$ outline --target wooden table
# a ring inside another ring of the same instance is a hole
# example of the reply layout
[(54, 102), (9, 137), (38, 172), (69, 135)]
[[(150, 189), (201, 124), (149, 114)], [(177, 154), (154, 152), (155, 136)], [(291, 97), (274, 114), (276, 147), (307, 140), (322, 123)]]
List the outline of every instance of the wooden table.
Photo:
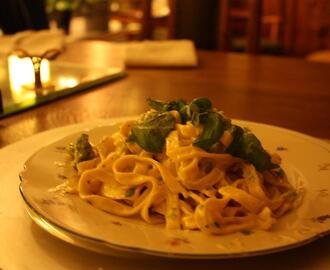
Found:
[[(146, 109), (146, 97), (166, 100), (182, 98), (189, 100), (201, 96), (206, 96), (213, 100), (216, 107), (225, 111), (229, 117), (268, 123), (292, 129), (326, 139), (330, 139), (330, 65), (313, 63), (295, 59), (250, 56), (242, 54), (226, 54), (218, 52), (199, 51), (200, 66), (196, 69), (128, 69), (128, 77), (122, 80), (45, 105), (1, 120), (0, 125), (0, 148), (42, 131), (53, 128), (84, 121), (91, 121), (98, 118), (137, 115)], [(271, 255), (242, 259), (218, 261), (196, 262), (195, 267), (208, 267), (208, 269), (228, 269), (228, 267), (238, 269), (242, 266), (247, 269), (330, 269), (330, 237), (328, 236), (313, 243), (296, 249)], [(92, 66), (100, 66), (107, 65), (111, 59), (106, 45), (102, 42), (79, 42), (70, 45), (61, 57), (62, 59), (86, 64)], [(184, 269), (185, 261), (175, 263), (165, 262), (170, 267)]]
[[(146, 98), (169, 99), (184, 98), (188, 100), (201, 96), (207, 96), (212, 99), (216, 107), (226, 112), (229, 117), (255, 121), (276, 125), (292, 129), (318, 137), (330, 139), (330, 65), (317, 63), (313, 63), (295, 59), (250, 56), (242, 54), (226, 54), (218, 52), (199, 51), (200, 66), (196, 69), (128, 69), (128, 77), (115, 83), (105, 85), (84, 93), (78, 94), (20, 114), (0, 120), (0, 147), (4, 146), (47, 129), (84, 121), (89, 121), (96, 118), (126, 116), (138, 114), (146, 109)], [(112, 58), (104, 42), (95, 41), (93, 42), (83, 42), (72, 44), (60, 58), (93, 66), (106, 66)]]

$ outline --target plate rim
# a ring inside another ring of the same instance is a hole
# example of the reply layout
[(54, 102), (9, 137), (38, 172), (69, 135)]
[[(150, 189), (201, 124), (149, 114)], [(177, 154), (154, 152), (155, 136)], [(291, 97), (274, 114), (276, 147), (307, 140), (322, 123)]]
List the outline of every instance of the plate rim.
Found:
[[(230, 259), (264, 255), (276, 253), (296, 248), (315, 241), (330, 234), (330, 229), (324, 232), (319, 233), (311, 237), (299, 242), (280, 247), (266, 249), (258, 251), (243, 252), (237, 253), (215, 254), (211, 253), (207, 254), (177, 253), (157, 251), (145, 248), (133, 247), (125, 246), (89, 236), (64, 227), (49, 219), (33, 207), (24, 195), (24, 191), (21, 182), (19, 188), (20, 193), (28, 209), (27, 211), (32, 220), (40, 227), (52, 235), (66, 242), (86, 249), (107, 254), (108, 253), (93, 249), (72, 241), (68, 241), (66, 237), (61, 237), (60, 234), (55, 234), (53, 229), (60, 230), (58, 231), (70, 234), (69, 238), (74, 237), (82, 238), (84, 240), (95, 242), (95, 244), (104, 245), (108, 248), (111, 248), (118, 251), (130, 252), (140, 254), (177, 259)], [(43, 226), (28, 212), (31, 211), (44, 221), (49, 226)], [(49, 227), (50, 224), (51, 230)]]

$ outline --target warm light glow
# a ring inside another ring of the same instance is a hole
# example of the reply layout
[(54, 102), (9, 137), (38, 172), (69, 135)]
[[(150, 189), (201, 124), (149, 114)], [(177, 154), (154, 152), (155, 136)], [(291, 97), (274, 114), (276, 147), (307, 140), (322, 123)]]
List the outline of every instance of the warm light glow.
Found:
[(119, 11), (120, 8), (120, 4), (117, 2), (111, 2), (110, 7), (111, 12), (115, 12)]
[(170, 10), (168, 0), (155, 0), (153, 1), (152, 2), (152, 16), (155, 18), (159, 18), (167, 16), (170, 14)]
[(85, 35), (86, 35), (87, 29), (87, 21), (85, 17), (81, 16), (76, 16), (72, 18), (70, 22), (70, 30), (69, 28), (70, 36), (73, 37), (81, 37)]
[(60, 89), (69, 88), (76, 87), (74, 86), (78, 85), (78, 80), (76, 78), (70, 77), (60, 77), (58, 80), (58, 85)]
[(123, 24), (118, 20), (109, 20), (108, 27), (109, 31), (112, 33), (118, 33), (123, 30)]
[(126, 29), (127, 27), (127, 31), (132, 32), (136, 32), (141, 31), (141, 25), (140, 23), (132, 22), (128, 24), (127, 23)]
[[(33, 88), (35, 79), (34, 78), (34, 71), (32, 63), (29, 58), (20, 58), (14, 55), (8, 56), (9, 77), (13, 100), (16, 102), (20, 102), (27, 99), (35, 97), (35, 91), (27, 91), (27, 88)], [(41, 64), (41, 79), (42, 83), (48, 83), (50, 80), (50, 75), (49, 60), (43, 60)]]

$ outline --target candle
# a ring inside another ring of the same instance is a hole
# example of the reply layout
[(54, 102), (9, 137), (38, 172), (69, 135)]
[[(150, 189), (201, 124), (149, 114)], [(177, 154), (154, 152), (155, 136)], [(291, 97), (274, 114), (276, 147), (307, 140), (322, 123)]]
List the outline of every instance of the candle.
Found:
[[(35, 77), (33, 65), (31, 59), (27, 57), (23, 58), (19, 58), (18, 56), (14, 55), (10, 55), (8, 58), (8, 63), (10, 86), (11, 90), (14, 101), (18, 102), (29, 97), (35, 96), (35, 91), (26, 91), (29, 90), (34, 89)], [(41, 79), (42, 83), (46, 83), (50, 82), (50, 67), (48, 59), (43, 59), (41, 63)]]

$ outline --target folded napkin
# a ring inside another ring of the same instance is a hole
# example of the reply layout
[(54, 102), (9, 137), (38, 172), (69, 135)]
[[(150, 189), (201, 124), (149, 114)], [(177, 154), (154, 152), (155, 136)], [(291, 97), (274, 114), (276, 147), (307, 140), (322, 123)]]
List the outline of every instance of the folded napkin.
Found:
[(12, 35), (8, 35), (0, 36), (0, 55), (3, 54), (7, 54), (11, 52), (15, 47), (15, 44), (19, 44), (20, 41), (25, 38), (31, 35), (32, 31), (25, 31)]
[(322, 51), (317, 51), (308, 55), (307, 55), (306, 59), (309, 61), (320, 62), (326, 63), (330, 63), (330, 50), (320, 50)]
[(55, 49), (62, 50), (64, 46), (65, 42), (65, 35), (63, 31), (54, 29), (55, 30), (30, 31), (25, 31), (17, 33), (13, 35), (8, 35), (0, 36), (0, 54), (8, 54), (14, 50), (19, 49), (23, 49), (31, 55), (39, 55), (50, 49)]
[[(125, 62), (126, 66), (153, 67), (195, 67), (198, 63), (196, 52), (193, 41), (188, 40), (167, 40), (163, 41), (157, 41), (127, 42), (119, 43), (109, 42), (109, 46), (119, 47), (125, 57)], [(26, 31), (11, 35), (0, 36), (0, 53), (5, 55), (17, 49), (22, 49), (26, 51), (31, 55), (40, 55), (50, 49), (57, 49), (62, 50), (65, 44), (66, 43), (70, 42), (70, 37), (66, 37), (64, 33), (60, 30), (52, 29), (53, 30), (31, 31)]]
[(164, 67), (193, 67), (197, 66), (198, 62), (195, 48), (193, 42), (189, 40), (167, 40), (165, 41), (150, 41), (134, 42), (120, 43), (124, 47), (125, 55), (125, 62), (127, 66)]

